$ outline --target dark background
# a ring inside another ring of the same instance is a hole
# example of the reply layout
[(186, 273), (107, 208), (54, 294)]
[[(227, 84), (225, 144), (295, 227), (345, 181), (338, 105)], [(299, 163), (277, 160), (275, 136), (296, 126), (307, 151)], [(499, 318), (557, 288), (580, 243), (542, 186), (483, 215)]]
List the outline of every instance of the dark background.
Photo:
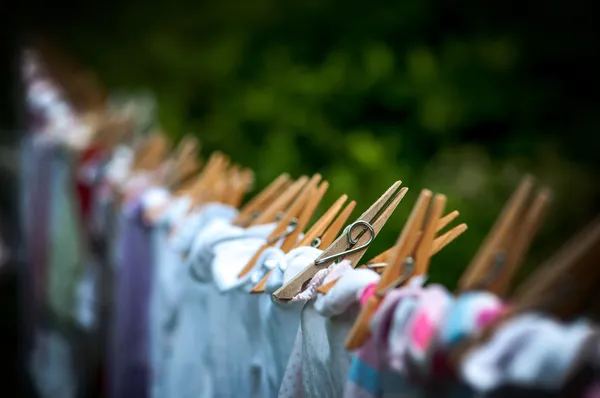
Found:
[[(205, 155), (219, 148), (235, 161), (254, 168), (258, 189), (284, 170), (297, 175), (319, 172), (332, 183), (324, 204), (328, 205), (343, 192), (358, 201), (357, 216), (397, 178), (412, 189), (366, 258), (392, 245), (420, 189), (426, 187), (448, 195), (448, 210), (458, 209), (470, 229), (431, 263), (432, 279), (452, 286), (471, 257), (522, 174), (529, 171), (554, 190), (553, 206), (525, 266), (523, 275), (598, 212), (600, 190), (597, 181), (600, 123), (596, 15), (584, 0), (558, 1), (383, 1), (371, 3), (335, 0), (279, 0), (162, 1), (152, 0), (90, 3), (46, 2), (13, 3), (1, 14), (2, 44), (0, 116), (2, 131), (18, 131), (18, 80), (12, 67), (16, 47), (33, 34), (55, 38), (80, 62), (90, 68), (110, 91), (151, 91), (158, 101), (160, 126), (176, 140), (188, 132), (199, 135)], [(2, 170), (2, 223), (15, 226), (14, 177)], [(14, 144), (17, 135), (2, 134), (2, 146)]]

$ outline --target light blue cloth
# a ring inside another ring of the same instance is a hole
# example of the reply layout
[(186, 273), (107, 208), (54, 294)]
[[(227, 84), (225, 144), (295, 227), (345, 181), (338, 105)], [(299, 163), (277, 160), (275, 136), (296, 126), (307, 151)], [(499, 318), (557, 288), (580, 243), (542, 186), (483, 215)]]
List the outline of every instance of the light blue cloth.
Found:
[(171, 248), (167, 241), (168, 229), (165, 225), (156, 225), (153, 231), (153, 249), (154, 253), (153, 282), (150, 301), (150, 316), (149, 337), (152, 366), (150, 381), (150, 387), (151, 397), (156, 398), (165, 397), (165, 385), (166, 375), (171, 358), (169, 340), (174, 324), (173, 318), (179, 297), (178, 292), (184, 277), (183, 273), (184, 269), (182, 256)]
[[(207, 345), (210, 337), (209, 330), (209, 314), (213, 309), (209, 302), (209, 296), (219, 295), (216, 288), (210, 281), (211, 247), (198, 242), (204, 235), (208, 240), (213, 236), (211, 224), (221, 221), (228, 225), (237, 214), (234, 208), (218, 204), (209, 204), (192, 217), (186, 217), (180, 228), (175, 229), (178, 233), (169, 243), (173, 251), (181, 258), (183, 253), (189, 253), (187, 261), (174, 265), (176, 270), (168, 283), (167, 279), (163, 280), (166, 286), (180, 287), (180, 290), (171, 290), (175, 298), (173, 302), (177, 305), (170, 308), (167, 315), (173, 328), (168, 331), (170, 343), (167, 369), (164, 375), (164, 398), (181, 398), (214, 397), (213, 382), (210, 376), (210, 371), (206, 366), (210, 363)], [(208, 278), (203, 281), (201, 276), (189, 271), (198, 270), (198, 265)]]

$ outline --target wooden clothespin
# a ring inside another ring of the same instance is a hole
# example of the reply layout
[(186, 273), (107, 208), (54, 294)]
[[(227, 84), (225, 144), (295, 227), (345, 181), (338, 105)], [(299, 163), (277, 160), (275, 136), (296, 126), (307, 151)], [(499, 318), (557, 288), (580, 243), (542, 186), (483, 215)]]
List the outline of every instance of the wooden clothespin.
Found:
[[(464, 232), (467, 230), (467, 225), (463, 223), (455, 227), (438, 237), (433, 242), (433, 247), (431, 256), (435, 255)], [(364, 267), (372, 269), (381, 274), (384, 271), (391, 256), (397, 248), (394, 245), (392, 248), (388, 249), (367, 262)], [(448, 226), (459, 214), (458, 210), (454, 210), (439, 220), (437, 226), (436, 232), (439, 232)], [(329, 282), (317, 288), (317, 292), (323, 294), (327, 294), (331, 289), (337, 283), (337, 279)]]
[[(285, 238), (282, 244), (282, 249), (288, 247), (292, 248), (297, 239), (296, 228), (298, 224), (300, 215), (305, 205), (310, 199), (311, 194), (314, 194), (316, 188), (322, 177), (318, 174), (315, 174), (303, 189), (301, 193), (296, 198), (289, 209), (285, 213), (275, 228), (269, 236), (266, 243), (258, 250), (247, 264), (238, 275), (239, 278), (243, 277), (253, 269), (260, 256), (266, 249), (275, 245), (283, 237)], [(288, 231), (289, 225), (294, 225), (294, 230)]]
[(229, 167), (224, 169), (220, 179), (217, 182), (215, 188), (215, 196), (214, 201), (222, 203), (227, 203), (233, 193), (235, 184), (241, 170), (241, 165), (233, 164)]
[(290, 177), (286, 172), (280, 175), (258, 194), (245, 205), (240, 211), (232, 224), (242, 227), (248, 226), (252, 220), (258, 217), (262, 210), (283, 192), (284, 189), (289, 185)]
[[(318, 219), (301, 240), (292, 248), (296, 248), (309, 245), (315, 247), (330, 245), (333, 241), (345, 223), (354, 208), (356, 204), (354, 201), (350, 202), (343, 212), (342, 211), (334, 222), (333, 219), (342, 207), (344, 203), (347, 199), (347, 195), (342, 195), (324, 214), (319, 220)], [(250, 293), (255, 294), (264, 293), (267, 282), (273, 270), (269, 270), (258, 283), (253, 288)]]
[(175, 196), (190, 196), (199, 189), (203, 182), (207, 178), (207, 174), (214, 172), (214, 169), (218, 162), (221, 155), (219, 152), (213, 152), (209, 157), (207, 161), (204, 165), (201, 171), (193, 178), (189, 180), (184, 183), (178, 188), (174, 192)]
[(266, 224), (277, 221), (278, 218), (285, 209), (290, 205), (305, 186), (309, 180), (307, 176), (302, 176), (293, 183), (278, 197), (261, 213), (249, 224), (252, 226)]
[(222, 153), (218, 153), (214, 155), (214, 161), (211, 165), (211, 168), (204, 173), (201, 173), (197, 184), (189, 194), (192, 199), (195, 207), (211, 201), (220, 201), (220, 189), (223, 189), (218, 185), (222, 184), (221, 180), (223, 179), (230, 162), (230, 159)]
[(597, 291), (600, 286), (600, 269), (597, 265), (600, 254), (600, 217), (596, 217), (588, 226), (573, 237), (550, 258), (533, 272), (517, 289), (510, 300), (511, 306), (509, 310), (497, 319), (477, 336), (461, 343), (450, 353), (451, 362), (458, 365), (465, 355), (494, 335), (495, 331), (511, 318), (519, 314), (529, 311), (542, 311), (564, 320), (569, 320), (582, 313), (591, 302), (598, 301)]
[(326, 181), (322, 181), (318, 188), (313, 188), (311, 191), (298, 219), (297, 227), (288, 237), (283, 243), (281, 247), (281, 250), (286, 253), (290, 251), (293, 248), (297, 246), (299, 235), (306, 229), (317, 208), (329, 187), (329, 183)]
[(176, 150), (169, 169), (166, 180), (167, 188), (174, 189), (199, 170), (200, 166), (199, 155), (200, 144), (196, 138), (192, 136), (185, 136), (179, 144)]
[(91, 141), (93, 145), (101, 148), (107, 151), (111, 151), (118, 143), (128, 139), (133, 131), (133, 122), (128, 116), (114, 113), (104, 112), (91, 112), (82, 117), (83, 121), (89, 125), (93, 130)]
[(433, 203), (429, 209), (433, 194), (428, 190), (422, 190), (418, 200), (414, 207), (390, 256), (391, 261), (383, 273), (375, 289), (375, 293), (362, 308), (360, 313), (352, 328), (346, 341), (346, 349), (353, 350), (359, 348), (366, 342), (370, 335), (370, 321), (387, 292), (391, 289), (402, 286), (415, 277), (427, 275), (431, 256), (433, 252), (435, 235), (446, 204), (446, 199), (445, 195), (437, 194), (433, 199)]
[(240, 168), (234, 177), (230, 188), (228, 197), (225, 198), (225, 203), (233, 207), (238, 208), (241, 204), (246, 193), (251, 190), (251, 188), (254, 182), (254, 174), (252, 170), (248, 168)]
[(408, 188), (399, 188), (402, 181), (397, 181), (364, 213), (352, 224), (346, 228), (345, 232), (316, 259), (313, 263), (308, 265), (305, 269), (285, 284), (272, 295), (277, 299), (284, 301), (290, 300), (302, 291), (302, 290), (319, 270), (326, 268), (338, 260), (348, 259), (353, 265), (357, 263), (364, 254), (370, 244), (376, 237), (406, 193)]
[(528, 310), (541, 310), (565, 320), (570, 319), (579, 314), (594, 301), (598, 301), (598, 288), (600, 284), (600, 268), (597, 263), (600, 256), (600, 217), (596, 217), (586, 228), (575, 236), (566, 244), (545, 264), (540, 267), (518, 288), (513, 297), (513, 304), (516, 311), (520, 312)]
[(165, 135), (160, 133), (154, 133), (145, 141), (136, 153), (132, 169), (134, 171), (151, 171), (156, 170), (161, 163), (165, 160), (168, 155), (169, 149), (169, 141)]
[(502, 211), (492, 229), (471, 263), (465, 271), (459, 281), (459, 291), (463, 291), (483, 288), (498, 294), (505, 294), (512, 279), (541, 224), (542, 220), (546, 213), (550, 198), (550, 191), (543, 187), (532, 202), (532, 206), (528, 206), (528, 200), (532, 192), (534, 181), (531, 176), (525, 176)]
[(356, 201), (351, 201), (335, 219), (334, 218), (341, 208), (347, 198), (347, 195), (342, 195), (312, 227), (306, 234), (304, 238), (295, 246), (297, 247), (306, 246), (321, 247), (325, 248), (332, 244), (335, 239), (339, 234), (356, 205)]

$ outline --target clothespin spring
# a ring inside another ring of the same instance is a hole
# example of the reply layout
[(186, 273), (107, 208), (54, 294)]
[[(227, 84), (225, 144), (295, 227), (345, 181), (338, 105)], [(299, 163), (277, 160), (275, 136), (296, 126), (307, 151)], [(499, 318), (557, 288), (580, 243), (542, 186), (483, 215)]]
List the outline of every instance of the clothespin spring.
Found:
[[(340, 253), (338, 253), (322, 258), (315, 260), (314, 265), (319, 265), (327, 262), (332, 260), (336, 260), (346, 256), (347, 255), (360, 251), (369, 246), (373, 241), (375, 237), (375, 231), (373, 227), (369, 222), (362, 220), (358, 220), (347, 227), (344, 232), (345, 232), (348, 242), (348, 249)], [(369, 231), (370, 235), (369, 240), (362, 245), (354, 248), (349, 248), (355, 245), (366, 231)], [(355, 238), (352, 237), (352, 231), (359, 226), (363, 226), (366, 228)]]

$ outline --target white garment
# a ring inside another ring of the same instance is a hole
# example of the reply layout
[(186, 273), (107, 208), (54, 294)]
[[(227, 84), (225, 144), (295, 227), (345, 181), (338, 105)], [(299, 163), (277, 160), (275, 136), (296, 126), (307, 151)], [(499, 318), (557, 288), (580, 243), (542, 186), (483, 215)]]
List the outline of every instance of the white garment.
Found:
[(324, 283), (330, 279), (339, 277), (338, 283), (324, 296), (320, 296), (307, 302), (302, 311), (301, 316), (300, 330), (297, 335), (294, 350), (290, 356), (278, 397), (283, 398), (313, 397), (318, 398), (330, 397), (335, 398), (343, 396), (343, 391), (351, 361), (351, 354), (344, 347), (345, 340), (359, 313), (358, 299), (364, 288), (379, 277), (373, 271), (352, 268), (342, 262), (331, 267)]
[(516, 317), (505, 324), (493, 335), (490, 341), (467, 354), (461, 365), (461, 375), (476, 391), (487, 392), (505, 386), (533, 387), (555, 391), (561, 388), (569, 375), (567, 371), (579, 353), (579, 349), (592, 332), (590, 326), (583, 322), (567, 325), (561, 324), (537, 314), (528, 314)]
[[(199, 252), (208, 248), (197, 238), (216, 236), (217, 232), (215, 225), (219, 225), (219, 219), (226, 223), (234, 217), (236, 212), (233, 208), (217, 204), (205, 206), (191, 217), (185, 217), (170, 241), (173, 248), (184, 252), (191, 248), (187, 261), (180, 264), (165, 264), (171, 271), (166, 273), (164, 283), (169, 287), (165, 295), (176, 300), (177, 304), (172, 310), (171, 321), (174, 325), (170, 338), (172, 342), (170, 362), (164, 374), (165, 398), (184, 398), (211, 397), (215, 396), (211, 377), (208, 347), (210, 343), (210, 294), (218, 294), (210, 279), (202, 280), (195, 272), (189, 272), (198, 268), (197, 263), (201, 263), (210, 269), (210, 261), (202, 262), (203, 257)], [(173, 210), (170, 215), (176, 218), (178, 211)], [(180, 209), (186, 208), (182, 203)], [(181, 252), (177, 253), (181, 258)]]
[(107, 180), (113, 184), (120, 187), (124, 185), (130, 174), (134, 156), (133, 150), (129, 147), (124, 145), (119, 145), (113, 152), (111, 158), (105, 167), (105, 175)]
[(364, 288), (371, 283), (377, 282), (380, 278), (378, 274), (368, 269), (361, 268), (357, 269), (353, 269), (344, 273), (330, 291), (329, 294), (318, 296), (315, 302), (315, 309), (322, 315), (326, 317), (331, 317), (344, 312), (354, 303), (359, 299)]
[(187, 253), (190, 249), (195, 240), (196, 235), (213, 221), (219, 219), (230, 221), (236, 217), (237, 213), (237, 209), (229, 206), (218, 203), (210, 203), (193, 212), (185, 218), (185, 223), (180, 232), (171, 241), (175, 248), (182, 253)]
[[(252, 387), (252, 366), (253, 356), (252, 337), (244, 324), (258, 319), (256, 296), (253, 305), (251, 296), (245, 292), (235, 293), (240, 286), (236, 279), (238, 274), (231, 269), (241, 270), (275, 227), (271, 224), (244, 229), (231, 225), (229, 218), (214, 218), (205, 224), (205, 228), (196, 233), (191, 246), (185, 278), (185, 293), (179, 313), (172, 371), (169, 377), (168, 397), (182, 398), (195, 397), (238, 397), (241, 391), (247, 391), (249, 397)], [(220, 292), (213, 279), (220, 281)], [(253, 306), (257, 312), (252, 312)]]
[[(262, 239), (253, 236), (222, 242), (214, 247), (214, 259), (212, 263), (212, 276), (218, 292), (210, 296), (209, 323), (212, 332), (210, 338), (210, 369), (215, 387), (215, 397), (223, 398), (238, 397), (242, 394), (246, 397), (260, 397), (261, 365), (259, 353), (261, 334), (258, 309), (260, 296), (248, 294), (249, 289), (250, 273), (240, 279), (236, 277), (242, 269), (251, 259), (258, 249), (265, 243), (267, 234)], [(265, 232), (271, 232), (264, 228), (260, 228)]]
[(286, 255), (278, 249), (273, 249), (264, 253), (258, 263), (266, 263), (273, 262), (272, 266), (265, 266), (273, 269), (265, 287), (265, 294), (260, 296), (260, 317), (262, 328), (261, 356), (264, 366), (261, 387), (261, 397), (275, 397), (278, 393), (299, 326), (300, 313), (305, 303), (300, 301), (286, 303), (274, 301), (271, 294), (296, 275), (323, 253), (321, 250), (308, 246), (294, 249)]

